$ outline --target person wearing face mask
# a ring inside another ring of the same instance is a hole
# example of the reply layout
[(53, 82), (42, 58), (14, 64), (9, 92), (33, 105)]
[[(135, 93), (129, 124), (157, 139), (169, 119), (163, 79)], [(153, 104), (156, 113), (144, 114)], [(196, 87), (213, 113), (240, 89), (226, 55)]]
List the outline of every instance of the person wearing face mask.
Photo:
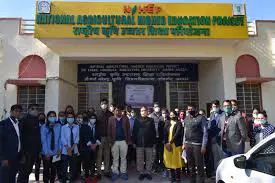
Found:
[(32, 171), (34, 165), (41, 151), (41, 140), (38, 115), (38, 107), (40, 107), (36, 104), (30, 104), (28, 108), (28, 114), (23, 118), (22, 118), (20, 123), (22, 131), (21, 140), (22, 138), (22, 155), (23, 153), (22, 159), (20, 163), (19, 174), (17, 180), (17, 182), (24, 183), (28, 183), (29, 181), (29, 176)]
[(204, 155), (206, 152), (206, 148), (208, 140), (207, 121), (207, 119), (203, 116), (198, 114), (196, 110), (195, 109), (194, 105), (190, 104), (187, 107), (187, 108), (189, 115), (185, 118), (184, 123), (183, 147), (186, 151), (188, 166), (189, 172), (190, 170), (191, 175), (195, 173), (195, 167), (197, 167), (197, 171), (198, 173), (196, 179), (197, 182), (202, 182), (204, 179)]
[[(128, 117), (130, 125), (130, 129), (131, 141), (133, 140), (133, 127), (136, 120), (135, 112), (134, 111), (130, 105), (129, 105), (127, 106), (126, 107), (127, 117)], [(129, 144), (128, 147), (127, 162), (128, 160), (128, 167), (135, 167), (136, 157), (135, 153), (136, 151), (135, 146), (134, 148), (133, 144)]]
[[(148, 117), (148, 109), (146, 106), (142, 106), (140, 110), (141, 117), (138, 118), (134, 125), (133, 130), (133, 134), (134, 144), (136, 147), (136, 154), (137, 170), (140, 174), (139, 178), (140, 182), (146, 178), (149, 180), (152, 180), (152, 174), (151, 176), (153, 157), (153, 149), (156, 143), (156, 130), (155, 126), (154, 121), (152, 118)], [(146, 170), (144, 170), (144, 161), (146, 165)]]
[[(114, 116), (110, 117), (108, 123), (108, 127), (107, 131), (109, 143), (111, 144), (112, 155), (113, 159), (112, 167), (112, 181), (116, 181), (119, 177), (119, 175), (122, 180), (128, 180), (127, 167), (127, 158), (126, 160), (127, 154), (128, 146), (131, 142), (130, 130), (130, 126), (128, 117), (124, 115), (122, 115), (122, 107), (116, 107), (114, 112)], [(119, 171), (119, 166), (120, 164), (120, 169)], [(119, 164), (119, 159), (120, 159), (120, 163)]]
[(181, 110), (179, 113), (179, 119), (183, 126), (184, 128), (184, 120), (186, 116), (185, 113), (185, 111)]
[(64, 111), (60, 111), (58, 114), (58, 123), (62, 125), (62, 126), (66, 124), (66, 116)]
[(56, 114), (54, 111), (50, 111), (47, 115), (47, 122), (41, 128), (41, 135), (42, 149), (43, 169), (43, 182), (46, 183), (53, 183), (55, 182), (56, 174), (56, 162), (53, 163), (53, 157), (56, 156), (60, 156), (61, 154), (61, 125), (57, 123)]
[(226, 99), (223, 103), (223, 109), (224, 113), (220, 118), (219, 127), (221, 130), (220, 134), (221, 138), (221, 143), (225, 158), (239, 154), (243, 154), (244, 148), (244, 144), (247, 138), (247, 128), (243, 117), (239, 115), (232, 111), (231, 101)]
[(107, 134), (108, 120), (112, 115), (113, 117), (113, 113), (108, 110), (108, 101), (107, 99), (103, 99), (100, 103), (101, 110), (96, 113), (97, 119), (97, 124), (96, 126), (99, 138), (100, 138), (101, 145), (99, 145), (97, 153), (97, 157), (96, 164), (98, 172), (97, 177), (97, 179), (101, 179), (102, 172), (101, 171), (102, 159), (104, 156), (104, 175), (110, 178), (111, 177), (110, 164), (110, 155), (111, 151), (109, 141), (108, 143)]
[(79, 125), (80, 128), (83, 122), (83, 113), (82, 112), (78, 112), (76, 116), (76, 124)]
[(267, 117), (266, 111), (262, 111), (257, 114), (257, 118), (255, 119), (254, 124), (252, 135), (251, 143), (251, 147), (253, 147), (261, 141), (270, 135), (275, 132), (275, 127), (272, 125), (268, 123), (267, 119), (268, 115)]
[(83, 116), (83, 122), (80, 128), (80, 148), (81, 160), (83, 167), (85, 175), (85, 182), (89, 182), (90, 178), (90, 177), (94, 177), (95, 173), (95, 159), (96, 151), (97, 147), (100, 143), (97, 136), (96, 127), (96, 117), (94, 116), (90, 116), (90, 117), (84, 113)]
[[(41, 162), (42, 158), (40, 153), (35, 163), (35, 180), (38, 181), (39, 181), (39, 177), (40, 171)], [(38, 116), (39, 122), (40, 131), (41, 131), (41, 127), (45, 124), (45, 121), (46, 117), (44, 113), (40, 113)]]
[(109, 107), (109, 111), (113, 113), (114, 113), (114, 112), (116, 105), (113, 103), (111, 103)]
[(184, 166), (184, 163), (182, 157), (181, 159), (182, 148), (183, 128), (182, 124), (178, 119), (177, 114), (174, 110), (170, 112), (170, 117), (171, 119), (165, 127), (164, 132), (164, 140), (165, 144), (164, 153), (164, 163), (166, 167), (166, 168), (170, 169), (171, 179), (172, 182), (181, 182), (180, 177), (181, 168), (185, 167)]
[[(76, 114), (76, 118), (75, 122), (77, 126), (78, 125), (79, 127), (80, 129), (83, 123), (83, 115), (85, 115), (81, 112), (79, 112)], [(78, 175), (81, 175), (81, 165), (83, 157), (81, 153), (80, 152), (80, 156), (78, 158), (77, 163), (77, 167)], [(78, 149), (80, 149), (80, 144), (78, 144)]]
[(61, 132), (62, 156), (61, 155), (62, 163), (62, 183), (66, 183), (67, 179), (67, 174), (68, 166), (70, 166), (71, 172), (71, 180), (69, 181), (73, 182), (76, 181), (78, 175), (77, 168), (77, 161), (79, 154), (78, 146), (79, 142), (79, 126), (75, 124), (75, 117), (73, 113), (68, 113), (66, 117), (67, 123), (66, 125), (62, 126)]
[(208, 143), (207, 148), (208, 150), (206, 154), (207, 159), (206, 157), (207, 177), (211, 177), (215, 175), (215, 171), (217, 167), (219, 162), (223, 157), (223, 153), (220, 142), (221, 140), (220, 133), (221, 129), (219, 128), (219, 124), (221, 116), (222, 116), (223, 112), (220, 108), (220, 102), (219, 100), (215, 100), (211, 102), (212, 108), (210, 114), (208, 125)]
[(258, 108), (253, 108), (252, 116), (249, 118), (248, 123), (248, 136), (250, 140), (250, 146), (251, 144), (252, 136), (254, 124), (254, 122), (257, 118), (258, 115), (260, 111)]
[(161, 114), (161, 110), (158, 102), (155, 102), (153, 107), (154, 111), (154, 112), (149, 115), (154, 121), (156, 132), (156, 145), (153, 156), (154, 156), (154, 160), (153, 169), (155, 172), (162, 172), (164, 169), (163, 159), (164, 143), (164, 136), (163, 138), (164, 130), (164, 122), (162, 119)]
[(22, 143), (20, 138), (21, 134), (21, 131), (18, 119), (23, 108), (19, 105), (13, 105), (11, 108), (10, 112), (10, 116), (6, 119), (2, 121), (0, 121), (0, 182), (3, 183), (15, 183), (16, 181), (16, 176), (18, 169), (22, 147)]

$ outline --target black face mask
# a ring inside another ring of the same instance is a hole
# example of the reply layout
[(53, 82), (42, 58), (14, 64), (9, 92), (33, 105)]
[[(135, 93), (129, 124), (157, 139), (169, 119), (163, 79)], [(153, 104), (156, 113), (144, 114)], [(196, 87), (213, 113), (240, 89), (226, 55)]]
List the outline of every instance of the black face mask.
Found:
[(196, 112), (197, 111), (189, 111), (189, 113), (191, 116), (195, 116)]
[(40, 124), (45, 124), (45, 119), (40, 119), (39, 122), (40, 120)]
[(170, 118), (174, 121), (178, 120), (178, 118), (176, 117), (172, 117), (174, 118)]

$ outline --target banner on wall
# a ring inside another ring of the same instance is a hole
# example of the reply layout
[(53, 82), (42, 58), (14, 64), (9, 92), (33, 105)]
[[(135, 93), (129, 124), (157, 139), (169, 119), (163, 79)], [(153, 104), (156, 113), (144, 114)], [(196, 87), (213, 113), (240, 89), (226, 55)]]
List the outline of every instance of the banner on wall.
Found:
[(78, 64), (78, 82), (139, 82), (169, 82), (176, 81), (180, 82), (193, 81), (198, 81), (198, 65), (191, 63), (177, 63), (173, 64), (156, 63), (152, 64)]
[(92, 38), (102, 38), (106, 39), (113, 38), (132, 38), (145, 39), (143, 38), (171, 39), (185, 38), (192, 39), (243, 39), (248, 38), (247, 18), (244, 6), (221, 3), (133, 3), (111, 2), (56, 2), (38, 1), (37, 5), (35, 25), (35, 38), (78, 38), (83, 39)]
[(127, 84), (125, 88), (126, 92), (126, 103), (129, 104), (134, 108), (139, 108), (144, 105), (147, 106), (151, 106), (153, 105), (154, 95), (154, 86), (152, 85), (133, 85)]

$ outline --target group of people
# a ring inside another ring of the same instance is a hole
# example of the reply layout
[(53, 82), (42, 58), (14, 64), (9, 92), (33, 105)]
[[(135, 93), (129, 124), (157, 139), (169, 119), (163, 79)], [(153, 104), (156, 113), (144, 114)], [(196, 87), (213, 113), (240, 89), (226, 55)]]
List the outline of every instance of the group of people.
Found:
[[(43, 179), (44, 183), (53, 182), (58, 178), (60, 182), (65, 183), (68, 179), (72, 182), (77, 181), (83, 172), (85, 182), (89, 182), (91, 177), (95, 177), (100, 181), (102, 174), (108, 177), (113, 181), (120, 180), (128, 180), (127, 167), (134, 165), (139, 173), (138, 179), (141, 181), (145, 179), (152, 180), (152, 172), (163, 172), (173, 182), (180, 182), (182, 170), (186, 170), (198, 182), (204, 182), (205, 174), (209, 177), (214, 176), (218, 164), (221, 159), (245, 152), (245, 142), (250, 139), (252, 147), (275, 131), (274, 127), (268, 123), (266, 112), (254, 108), (252, 117), (248, 119), (238, 109), (238, 104), (236, 100), (224, 100), (221, 106), (218, 100), (212, 101), (211, 115), (208, 119), (203, 110), (198, 111), (191, 103), (185, 110), (176, 109), (169, 111), (161, 107), (156, 101), (153, 106), (153, 112), (149, 113), (148, 107), (142, 105), (137, 116), (131, 106), (117, 106), (113, 104), (108, 108), (108, 101), (105, 99), (100, 102), (100, 110), (96, 112), (92, 107), (86, 112), (75, 113), (72, 106), (68, 106), (65, 111), (61, 111), (57, 114), (53, 111), (49, 111), (46, 115), (38, 112), (38, 105), (32, 103), (28, 108), (28, 113), (25, 117), (20, 118), (22, 107), (18, 105), (12, 105), (10, 112), (10, 117), (0, 122), (0, 183), (14, 183), (18, 172), (17, 182), (27, 183), (35, 163), (35, 178), (39, 181), (39, 173), (41, 161), (43, 161)], [(102, 171), (102, 162), (105, 166)]]

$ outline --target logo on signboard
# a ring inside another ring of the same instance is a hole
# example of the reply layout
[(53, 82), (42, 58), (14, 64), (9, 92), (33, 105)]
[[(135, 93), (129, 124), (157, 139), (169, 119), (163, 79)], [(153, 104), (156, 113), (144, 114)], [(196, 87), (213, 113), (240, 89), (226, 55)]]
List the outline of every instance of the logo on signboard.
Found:
[(146, 4), (148, 5), (138, 6), (136, 5), (132, 7), (133, 6), (125, 5), (123, 8), (124, 13), (127, 14), (131, 14), (133, 15), (137, 13), (142, 14), (156, 14), (160, 13), (162, 9), (161, 8), (161, 7), (155, 4)]
[(233, 7), (233, 15), (236, 16), (244, 16), (245, 14), (245, 5), (243, 4), (234, 4)]
[(38, 13), (49, 14), (51, 10), (51, 2), (45, 1), (38, 1), (37, 5), (38, 7), (37, 6)]

